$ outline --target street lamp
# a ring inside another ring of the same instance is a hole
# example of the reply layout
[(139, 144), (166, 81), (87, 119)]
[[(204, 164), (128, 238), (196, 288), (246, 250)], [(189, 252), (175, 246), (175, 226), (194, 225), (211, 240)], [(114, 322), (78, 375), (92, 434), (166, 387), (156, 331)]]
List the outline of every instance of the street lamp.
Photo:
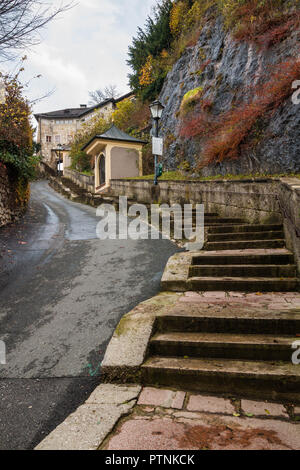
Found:
[(152, 117), (154, 120), (158, 120), (161, 119), (163, 110), (164, 110), (164, 106), (159, 102), (161, 101), (155, 100), (150, 106), (151, 113)]
[[(159, 137), (159, 120), (161, 119), (164, 108), (164, 106), (159, 102), (161, 101), (156, 100), (149, 106), (150, 108), (151, 114), (155, 124), (154, 131), (154, 137), (157, 138)], [(154, 184), (157, 185), (158, 183), (157, 159), (157, 155), (155, 155), (155, 175)]]
[(58, 168), (57, 173), (58, 171), (58, 176), (61, 176), (61, 162), (62, 164), (61, 157), (62, 145), (60, 143), (57, 145), (58, 149)]

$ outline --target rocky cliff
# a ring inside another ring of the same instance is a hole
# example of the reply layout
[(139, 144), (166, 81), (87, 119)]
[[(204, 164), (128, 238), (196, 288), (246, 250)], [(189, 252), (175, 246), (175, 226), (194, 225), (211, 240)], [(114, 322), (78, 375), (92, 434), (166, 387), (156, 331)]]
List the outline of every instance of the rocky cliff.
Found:
[[(161, 102), (166, 106), (162, 122), (162, 129), (165, 139), (165, 168), (175, 169), (180, 165), (187, 168), (190, 166), (194, 171), (203, 175), (290, 173), (300, 172), (300, 105), (292, 97), (296, 79), (300, 79), (299, 59), (300, 55), (299, 40), (300, 36), (298, 28), (280, 38), (262, 37), (260, 43), (238, 41), (224, 28), (222, 16), (207, 20), (195, 45), (188, 47), (167, 75), (160, 97)], [(205, 155), (207, 149), (210, 159)]]

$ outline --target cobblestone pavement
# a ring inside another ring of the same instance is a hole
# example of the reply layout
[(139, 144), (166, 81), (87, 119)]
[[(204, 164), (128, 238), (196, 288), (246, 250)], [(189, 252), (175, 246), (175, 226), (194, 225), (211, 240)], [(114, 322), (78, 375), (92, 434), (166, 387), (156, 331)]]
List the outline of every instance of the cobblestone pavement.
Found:
[(130, 415), (122, 419), (111, 434), (101, 446), (101, 450), (230, 450), (300, 450), (300, 407), (275, 403), (254, 401), (241, 399), (233, 399), (162, 389), (145, 387), (141, 392), (137, 404)]

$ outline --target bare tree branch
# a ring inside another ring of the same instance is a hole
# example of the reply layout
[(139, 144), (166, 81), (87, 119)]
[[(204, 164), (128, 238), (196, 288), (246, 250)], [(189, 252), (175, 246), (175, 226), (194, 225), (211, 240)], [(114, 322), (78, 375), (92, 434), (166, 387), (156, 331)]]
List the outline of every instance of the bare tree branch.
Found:
[(29, 101), (29, 103), (31, 106), (36, 104), (47, 98), (48, 98), (54, 94), (56, 90), (56, 88), (54, 87), (43, 95), (39, 97)]
[(66, 12), (74, 6), (73, 0), (68, 4), (63, 3), (58, 7), (54, 9), (50, 4), (42, 0), (0, 0), (0, 58), (7, 60), (13, 59), (18, 51), (21, 51), (40, 42), (39, 31), (47, 25), (51, 21), (60, 14)]
[(104, 90), (100, 89), (94, 91), (90, 91), (89, 94), (90, 99), (89, 104), (91, 105), (95, 105), (101, 103), (106, 100), (111, 98), (116, 99), (119, 95), (119, 93), (116, 85), (114, 84), (109, 84), (103, 89)]

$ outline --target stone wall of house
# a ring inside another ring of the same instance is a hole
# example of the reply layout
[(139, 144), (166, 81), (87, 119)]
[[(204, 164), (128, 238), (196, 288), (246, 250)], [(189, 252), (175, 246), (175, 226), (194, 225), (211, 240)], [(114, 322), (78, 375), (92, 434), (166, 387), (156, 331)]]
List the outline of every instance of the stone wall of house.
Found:
[[(68, 120), (66, 115), (66, 120), (59, 120), (59, 121), (41, 118), (39, 123), (38, 130), (38, 136), (37, 140), (41, 145), (41, 153), (43, 158), (47, 163), (53, 167), (55, 167), (56, 158), (53, 154), (52, 149), (57, 147), (58, 144), (67, 145), (73, 138), (75, 134), (80, 127), (80, 122), (75, 119), (70, 119)], [(56, 139), (59, 135), (59, 141), (56, 141)], [(50, 138), (50, 142), (46, 140)]]
[(283, 223), (286, 235), (287, 247), (294, 252), (300, 272), (300, 180), (296, 178), (287, 178), (277, 179), (276, 178), (239, 180), (232, 181), (226, 180), (204, 181), (160, 181), (158, 186), (154, 186), (153, 182), (148, 180), (120, 179), (111, 181), (111, 191), (114, 196), (124, 195), (141, 203), (164, 203), (168, 204), (181, 203), (204, 204), (206, 212), (215, 212), (222, 216), (243, 218), (250, 223)]
[(8, 224), (19, 218), (24, 212), (26, 208), (29, 194), (28, 183), (21, 180), (14, 174), (12, 170), (8, 170), (4, 164), (0, 162), (0, 227)]
[(56, 160), (56, 156), (53, 154), (52, 149), (57, 147), (58, 144), (67, 145), (71, 143), (77, 131), (85, 124), (97, 116), (100, 118), (108, 118), (112, 113), (114, 109), (113, 103), (108, 103), (103, 107), (92, 111), (83, 117), (78, 119), (69, 117), (66, 112), (65, 118), (60, 119), (40, 118), (38, 124), (38, 133), (37, 140), (41, 145), (41, 153), (44, 160), (55, 169)]

